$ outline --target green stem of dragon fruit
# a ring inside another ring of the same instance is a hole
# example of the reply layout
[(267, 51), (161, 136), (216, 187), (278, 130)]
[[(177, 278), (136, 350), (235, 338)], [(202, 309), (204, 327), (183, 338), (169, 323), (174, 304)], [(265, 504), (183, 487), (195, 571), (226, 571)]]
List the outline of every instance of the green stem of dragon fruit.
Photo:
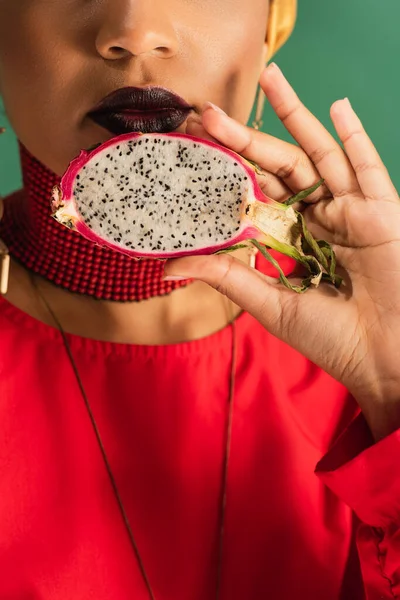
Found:
[[(305, 293), (311, 286), (318, 287), (322, 280), (333, 284), (336, 288), (340, 287), (342, 280), (336, 273), (336, 256), (330, 244), (322, 240), (316, 240), (308, 230), (302, 214), (293, 210), (292, 205), (305, 199), (323, 184), (323, 179), (316, 184), (290, 198), (280, 206), (282, 210), (288, 209), (292, 211), (293, 223), (291, 228), (292, 242), (280, 241), (272, 236), (266, 234), (265, 243), (259, 240), (252, 239), (248, 242), (256, 247), (260, 252), (278, 271), (281, 283), (296, 293)], [(301, 281), (301, 285), (292, 284), (283, 272), (279, 264), (268, 251), (268, 247), (292, 258), (305, 267), (310, 275)], [(227, 251), (231, 252), (249, 246), (245, 244), (239, 244), (232, 247)], [(261, 231), (268, 229), (263, 227)]]
[(322, 186), (324, 182), (324, 179), (320, 179), (315, 185), (303, 191), (302, 191), (286, 200), (286, 201), (282, 203), (286, 206), (292, 206), (292, 205), (302, 201), (311, 195), (311, 194)]

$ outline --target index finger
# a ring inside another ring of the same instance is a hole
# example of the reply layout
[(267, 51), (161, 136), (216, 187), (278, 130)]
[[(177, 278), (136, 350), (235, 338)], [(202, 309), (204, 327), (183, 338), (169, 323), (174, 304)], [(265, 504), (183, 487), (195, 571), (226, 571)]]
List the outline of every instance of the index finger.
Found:
[[(297, 146), (276, 138), (269, 134), (254, 130), (238, 122), (213, 105), (208, 102), (203, 113), (202, 118), (203, 125), (207, 132), (224, 145), (247, 159), (256, 163), (264, 170), (275, 175), (283, 181), (294, 194), (314, 185), (320, 178), (318, 171), (312, 162), (303, 150)], [(307, 202), (314, 202), (323, 198), (332, 197), (326, 186), (323, 186), (307, 198)]]
[(360, 193), (360, 187), (352, 166), (341, 146), (322, 124), (302, 102), (277, 65), (272, 63), (264, 71), (261, 77), (260, 82), (271, 105), (280, 120), (288, 131), (304, 150), (313, 162), (334, 196), (340, 196)]

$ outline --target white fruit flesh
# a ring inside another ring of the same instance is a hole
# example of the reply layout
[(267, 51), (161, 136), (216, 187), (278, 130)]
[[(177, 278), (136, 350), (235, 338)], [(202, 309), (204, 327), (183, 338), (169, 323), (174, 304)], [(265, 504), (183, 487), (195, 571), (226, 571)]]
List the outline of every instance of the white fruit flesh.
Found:
[[(76, 177), (73, 193), (76, 215), (99, 237), (128, 250), (132, 250), (146, 254), (191, 250), (213, 247), (235, 238), (240, 231), (242, 214), (245, 204), (253, 199), (253, 189), (252, 182), (245, 169), (231, 156), (211, 147), (185, 139), (142, 136), (133, 140), (123, 141), (113, 148), (109, 148), (91, 158)], [(71, 211), (67, 205), (64, 210), (67, 219)]]

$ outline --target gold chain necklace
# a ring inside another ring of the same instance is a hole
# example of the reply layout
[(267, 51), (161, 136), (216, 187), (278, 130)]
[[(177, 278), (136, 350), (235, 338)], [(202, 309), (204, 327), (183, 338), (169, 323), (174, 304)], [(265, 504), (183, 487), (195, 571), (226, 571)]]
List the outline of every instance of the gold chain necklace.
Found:
[[(33, 274), (29, 273), (32, 284), (39, 297), (61, 335), (66, 353), (73, 371), (90, 419), (91, 423), (120, 512), (150, 600), (156, 600), (141, 554), (129, 521), (125, 507), (117, 486), (96, 420), (93, 413), (80, 373), (73, 355), (67, 335), (54, 311), (41, 290)], [(231, 366), (229, 376), (228, 409), (225, 434), (225, 449), (222, 474), (221, 496), (219, 512), (219, 537), (217, 565), (216, 591), (215, 600), (220, 600), (221, 592), (224, 546), (225, 521), (227, 500), (227, 488), (231, 448), (236, 370), (237, 352), (237, 339), (236, 324), (234, 319), (230, 319), (232, 345), (231, 352)]]

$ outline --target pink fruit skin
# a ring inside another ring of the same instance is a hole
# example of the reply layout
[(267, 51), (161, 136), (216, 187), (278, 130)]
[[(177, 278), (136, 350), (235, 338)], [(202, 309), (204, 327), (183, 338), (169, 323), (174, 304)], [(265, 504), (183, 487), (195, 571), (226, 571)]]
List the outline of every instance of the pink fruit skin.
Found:
[[(205, 255), (228, 249), (232, 246), (242, 243), (250, 239), (260, 239), (260, 231), (249, 222), (245, 222), (236, 236), (227, 241), (208, 248), (160, 253), (153, 252), (148, 254), (124, 248), (97, 236), (87, 225), (78, 219), (72, 218), (75, 230), (88, 240), (99, 245), (115, 250), (132, 258), (169, 259), (192, 255)], [(71, 214), (75, 214), (73, 191), (75, 179), (85, 164), (99, 153), (109, 148), (114, 147), (117, 143), (127, 141), (142, 136), (142, 133), (128, 133), (112, 139), (91, 151), (83, 150), (78, 157), (71, 162), (61, 182), (60, 187), (62, 198), (62, 204), (67, 215), (69, 205), (72, 209)], [(211, 141), (184, 134), (171, 133), (163, 135), (169, 138), (189, 138), (195, 142), (221, 150), (242, 164), (251, 179), (254, 197), (258, 201), (265, 203), (274, 202), (265, 196), (259, 187), (254, 169), (238, 154)], [(53, 200), (52, 207), (54, 214), (60, 209), (60, 201)], [(160, 137), (160, 134), (154, 134), (155, 137)]]

